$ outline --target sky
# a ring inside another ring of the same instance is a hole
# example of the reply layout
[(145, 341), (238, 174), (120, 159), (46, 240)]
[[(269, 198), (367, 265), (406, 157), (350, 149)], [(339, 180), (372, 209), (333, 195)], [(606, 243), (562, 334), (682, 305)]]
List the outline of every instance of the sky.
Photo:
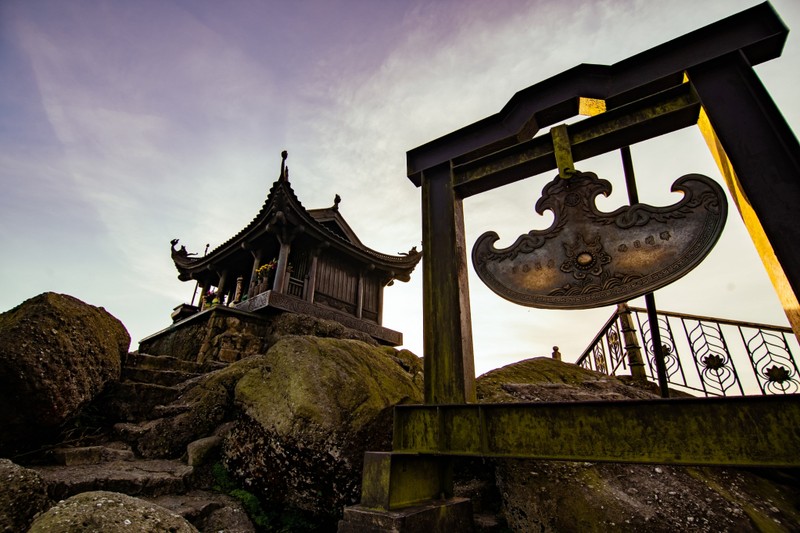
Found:
[[(515, 92), (581, 63), (611, 64), (759, 3), (747, 0), (653, 2), (649, 0), (576, 1), (514, 0), (299, 0), (295, 1), (207, 0), (112, 1), (0, 0), (0, 313), (46, 290), (68, 294), (112, 312), (129, 330), (134, 350), (139, 340), (168, 326), (172, 308), (191, 299), (194, 285), (178, 281), (168, 244), (175, 237), (192, 253), (223, 243), (255, 217), (280, 169), (280, 151), (288, 149), (291, 184), (306, 208), (329, 207), (337, 193), (342, 197), (340, 211), (365, 245), (391, 255), (421, 244), (420, 192), (406, 177), (406, 151), (499, 111)], [(548, 355), (556, 344), (568, 362), (576, 359), (614, 310), (552, 311), (515, 306), (490, 292), (471, 270), (469, 282), (477, 374), (528, 357)], [(787, 325), (787, 321), (732, 202), (728, 223), (719, 244), (698, 269), (654, 295), (660, 309)], [(681, 174), (698, 173), (721, 179), (696, 127), (632, 146), (641, 202), (665, 206), (680, 200), (668, 188)], [(468, 248), (484, 231), (495, 230), (502, 236), (496, 247), (509, 246), (522, 232), (549, 227), (552, 216), (535, 214), (533, 207), (552, 172), (464, 200)], [(791, 31), (782, 57), (755, 68), (793, 130), (800, 128), (800, 101), (795, 97), (800, 76), (800, 1), (776, 0), (772, 4)], [(422, 356), (422, 285), (420, 267), (409, 281), (385, 289), (384, 325), (404, 333), (405, 347)], [(615, 184), (612, 196), (597, 203), (608, 211), (627, 203), (619, 154), (611, 153), (578, 164)]]

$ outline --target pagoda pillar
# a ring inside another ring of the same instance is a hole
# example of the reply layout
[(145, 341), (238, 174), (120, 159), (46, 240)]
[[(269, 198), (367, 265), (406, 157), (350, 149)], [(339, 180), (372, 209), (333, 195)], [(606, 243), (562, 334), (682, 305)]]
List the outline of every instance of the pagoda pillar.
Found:
[(205, 297), (207, 293), (210, 284), (206, 281), (200, 285), (200, 296), (198, 304), (198, 308), (201, 312), (205, 306)]
[(288, 260), (291, 249), (290, 241), (286, 241), (280, 240), (280, 248), (272, 290), (278, 293), (283, 293), (286, 286), (286, 277), (288, 264)]
[(383, 293), (385, 286), (379, 285), (378, 288), (378, 292), (377, 296), (378, 300), (377, 305), (377, 324), (382, 326), (383, 310), (383, 304), (384, 300)]
[(224, 269), (220, 275), (220, 279), (219, 284), (217, 288), (217, 297), (219, 300), (220, 305), (223, 303), (226, 287), (227, 278), (228, 270)]
[(316, 281), (318, 261), (320, 250), (316, 248), (312, 253), (310, 266), (305, 287), (304, 299), (310, 303), (314, 303), (314, 296), (316, 288)]
[(364, 272), (359, 272), (357, 287), (356, 312), (357, 318), (362, 318), (363, 314), (364, 285)]
[(257, 276), (256, 271), (261, 265), (263, 250), (260, 249), (256, 252), (250, 252), (253, 256), (254, 260), (250, 278), (249, 281), (247, 291), (248, 298), (255, 296), (253, 293), (255, 286), (257, 282)]
[(241, 301), (243, 285), (243, 276), (238, 276), (236, 282), (236, 286), (234, 296), (232, 303), (235, 304), (239, 303)]

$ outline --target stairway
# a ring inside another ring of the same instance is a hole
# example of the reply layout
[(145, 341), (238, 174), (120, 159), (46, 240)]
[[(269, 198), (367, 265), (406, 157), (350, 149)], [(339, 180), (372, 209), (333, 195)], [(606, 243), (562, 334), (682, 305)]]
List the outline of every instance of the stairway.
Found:
[[(139, 441), (164, 418), (177, 415), (189, 408), (180, 402), (181, 395), (206, 374), (225, 367), (224, 363), (201, 364), (165, 356), (154, 356), (134, 353), (129, 355), (123, 367), (120, 381), (110, 385), (96, 403), (101, 406), (103, 423), (98, 431), (66, 442), (46, 452), (30, 467), (40, 473), (47, 485), (50, 497), (57, 502), (82, 492), (100, 490), (117, 492), (147, 500), (167, 508), (189, 520), (201, 532), (249, 533), (256, 531), (238, 501), (210, 490), (212, 479), (209, 464), (197, 464), (197, 454), (184, 453), (183, 458), (143, 456), (139, 451)], [(222, 439), (208, 434), (202, 441), (218, 446)]]
[(141, 422), (173, 414), (167, 406), (176, 400), (194, 382), (206, 373), (225, 367), (224, 363), (215, 362), (207, 364), (202, 364), (166, 356), (154, 356), (142, 354), (137, 354), (129, 357), (123, 367), (121, 381), (112, 385), (107, 394), (107, 402), (105, 409), (120, 422)]

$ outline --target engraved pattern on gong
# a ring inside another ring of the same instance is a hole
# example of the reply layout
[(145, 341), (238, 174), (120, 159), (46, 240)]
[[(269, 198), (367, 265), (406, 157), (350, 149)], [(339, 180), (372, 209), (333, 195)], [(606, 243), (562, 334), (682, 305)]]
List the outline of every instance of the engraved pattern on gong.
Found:
[(715, 245), (724, 227), (727, 214), (727, 202), (721, 187), (708, 177), (691, 173), (675, 181), (671, 191), (683, 192), (684, 197), (672, 206), (656, 207), (641, 203), (622, 207), (610, 213), (600, 212), (594, 203), (598, 195), (608, 196), (611, 192), (611, 184), (590, 172), (583, 172), (566, 179), (556, 178), (545, 186), (536, 206), (537, 214), (551, 209), (555, 216), (551, 227), (545, 230), (533, 230), (521, 236), (508, 248), (498, 249), (493, 246), (500, 237), (494, 232), (486, 232), (478, 238), (472, 252), (473, 264), (481, 280), (497, 294), (513, 302), (532, 307), (569, 309), (598, 307), (626, 301), (662, 287), (682, 277), (698, 265)]

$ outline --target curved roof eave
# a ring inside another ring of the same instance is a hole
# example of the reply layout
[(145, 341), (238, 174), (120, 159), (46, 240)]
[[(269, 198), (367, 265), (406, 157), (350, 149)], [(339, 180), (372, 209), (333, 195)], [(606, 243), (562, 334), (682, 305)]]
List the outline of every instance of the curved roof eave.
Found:
[[(243, 229), (202, 257), (189, 257), (172, 248), (172, 258), (181, 276), (195, 274), (209, 267), (221, 259), (236, 252), (252, 237), (266, 233), (270, 218), (279, 210), (280, 195), (283, 195), (283, 208), (294, 213), (305, 227), (305, 233), (327, 242), (338, 249), (366, 263), (374, 264), (376, 268), (393, 273), (395, 278), (405, 281), (421, 259), (421, 252), (417, 252), (414, 248), (406, 255), (392, 255), (384, 254), (363, 245), (341, 215), (332, 208), (306, 210), (294, 192), (288, 180), (280, 180), (274, 182), (264, 203), (256, 216)], [(322, 224), (320, 220), (334, 220), (354, 242), (337, 234)], [(314, 214), (319, 213), (319, 220)]]

